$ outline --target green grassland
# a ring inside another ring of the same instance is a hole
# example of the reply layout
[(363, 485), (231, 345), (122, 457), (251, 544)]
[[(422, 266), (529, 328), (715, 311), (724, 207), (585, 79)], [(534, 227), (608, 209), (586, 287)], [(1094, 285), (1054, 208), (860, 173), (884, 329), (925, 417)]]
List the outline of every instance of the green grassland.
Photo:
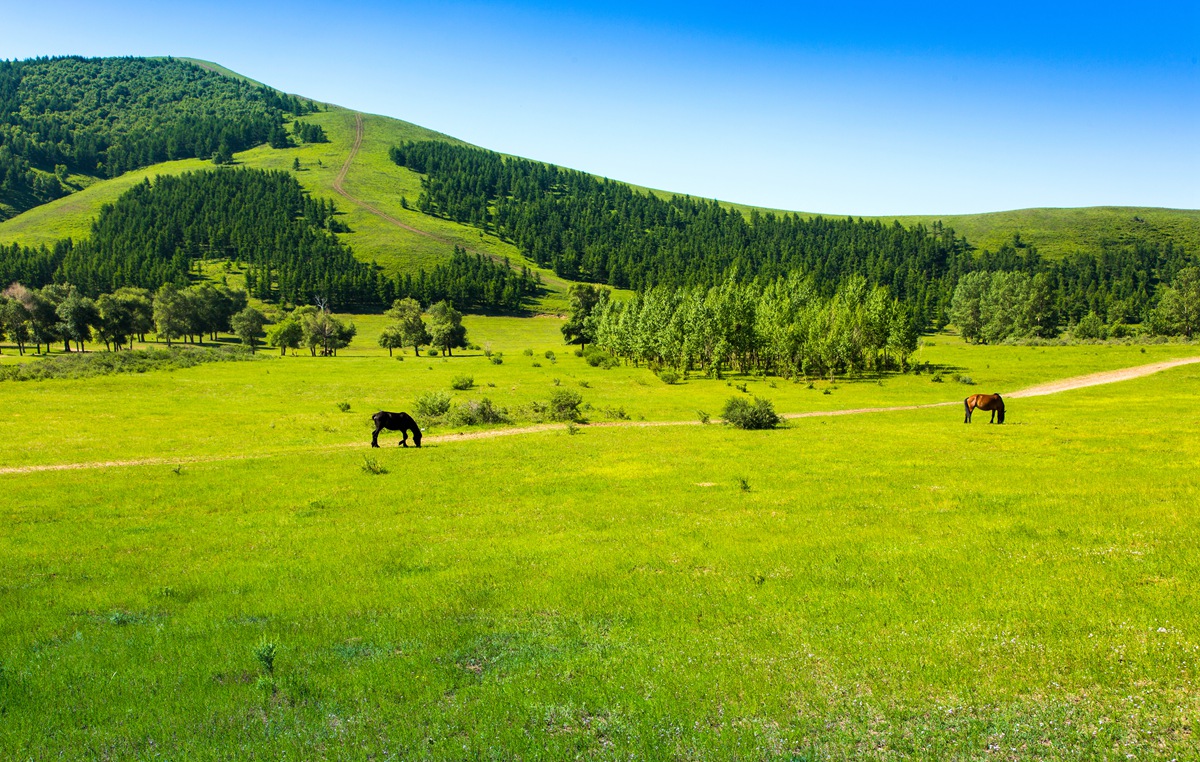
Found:
[(1161, 244), (1170, 241), (1191, 251), (1200, 250), (1200, 210), (1129, 207), (1092, 207), (1069, 209), (1039, 208), (981, 214), (934, 216), (904, 216), (896, 218), (904, 225), (930, 224), (939, 220), (967, 238), (976, 248), (995, 251), (1019, 234), (1023, 242), (1034, 245), (1044, 257), (1056, 258), (1076, 252), (1097, 253), (1105, 246), (1118, 245), (1140, 240)]
[[(152, 465), (0, 475), (0, 758), (377, 759), (605, 759), (1196, 758), (1199, 558), (1194, 465), (1200, 446), (1194, 403), (1200, 367), (1186, 366), (1135, 381), (1010, 402), (1009, 425), (962, 425), (960, 407), (791, 421), (777, 432), (742, 432), (718, 426), (553, 429), (492, 439), (439, 438), (417, 449), (368, 449), (367, 415), (379, 407), (404, 410), (421, 390), (448, 390), (453, 375), (474, 375), (476, 387), (455, 398), (489, 397), (513, 408), (565, 385), (582, 393), (592, 422), (617, 404), (633, 419), (689, 421), (740, 391), (716, 379), (665, 385), (643, 368), (592, 369), (560, 344), (557, 319), (469, 318), (470, 338), (504, 355), (500, 366), (478, 353), (398, 361), (368, 344), (376, 318), (358, 317), (361, 341), (337, 358), (288, 357), (139, 375), (3, 385), (0, 467), (159, 457)], [(1195, 354), (1195, 346), (968, 347), (944, 334), (928, 340), (921, 359), (974, 377), (973, 388), (920, 375), (795, 384), (778, 379), (731, 379), (789, 412), (962, 399), (970, 391), (1012, 390), (1050, 379)], [(278, 646), (270, 672), (254, 651), (266, 641)], [(376, 457), (386, 474), (365, 473), (363, 456)]]

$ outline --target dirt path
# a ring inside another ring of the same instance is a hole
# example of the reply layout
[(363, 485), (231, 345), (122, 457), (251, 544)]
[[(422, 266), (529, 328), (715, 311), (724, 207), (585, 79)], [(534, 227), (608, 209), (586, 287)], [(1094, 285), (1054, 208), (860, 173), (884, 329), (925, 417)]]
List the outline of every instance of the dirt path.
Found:
[[(16, 467), (0, 467), (0, 475), (154, 465), (177, 465), (257, 459), (312, 452), (314, 448), (294, 448), (288, 450), (224, 456), (162, 457), (131, 460), (39, 465)], [(1009, 398), (1022, 398), (1046, 395), (1138, 378), (1183, 365), (1200, 363), (1200, 357), (1190, 357), (1064, 379), (1003, 394)], [(522, 435), (564, 429), (564, 424), (541, 424), (537, 425), (483, 431), (427, 436), (423, 441), (427, 443), (446, 443)], [(796, 419), (905, 411), (962, 405), (961, 400), (901, 406), (814, 411), (783, 414), (783, 418)], [(647, 428), (702, 425), (698, 420), (690, 421), (617, 421), (586, 424), (580, 428)], [(355, 442), (317, 448), (324, 451), (363, 447), (363, 443)]]
[[(461, 245), (452, 240), (409, 225), (350, 194), (344, 187), (344, 182), (352, 163), (360, 150), (364, 134), (362, 114), (356, 113), (355, 138), (348, 156), (332, 184), (333, 190), (348, 201), (375, 216), (397, 227), (449, 246), (458, 245), (469, 253), (483, 255), (498, 263), (504, 263), (504, 258), (498, 255)], [(570, 284), (555, 275), (542, 273), (543, 284), (559, 286), (565, 292)]]

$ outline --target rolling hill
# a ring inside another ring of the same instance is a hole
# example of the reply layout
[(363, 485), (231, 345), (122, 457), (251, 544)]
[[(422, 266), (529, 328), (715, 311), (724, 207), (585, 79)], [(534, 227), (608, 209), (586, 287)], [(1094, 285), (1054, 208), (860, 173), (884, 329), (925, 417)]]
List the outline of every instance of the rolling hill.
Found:
[[(293, 173), (302, 186), (316, 197), (335, 200), (349, 231), (341, 236), (359, 259), (376, 262), (390, 273), (414, 273), (449, 258), (455, 246), (534, 267), (513, 244), (474, 227), (418, 212), (413, 203), (421, 192), (421, 175), (388, 160), (388, 148), (406, 141), (436, 140), (466, 145), (453, 138), (398, 119), (361, 113), (327, 103), (322, 110), (302, 116), (304, 121), (322, 126), (329, 142), (305, 144), (281, 150), (262, 145), (234, 153), (235, 163), (245, 167), (291, 171), (297, 159), (302, 169)], [(976, 249), (994, 251), (1017, 235), (1051, 259), (1074, 252), (1097, 253), (1103, 246), (1141, 240), (1157, 244), (1169, 240), (1193, 252), (1200, 248), (1200, 211), (1122, 207), (1031, 209), (970, 215), (932, 215), (874, 218), (889, 223), (894, 219), (907, 226), (940, 222), (965, 236)], [(110, 179), (80, 178), (82, 189), (0, 222), (0, 243), (43, 244), (65, 237), (85, 237), (98, 210), (143, 179), (198, 170), (215, 170), (219, 167), (204, 159), (184, 159), (153, 164)], [(535, 306), (542, 311), (562, 312), (567, 282), (544, 268), (539, 271), (550, 292)], [(207, 61), (179, 59), (254, 87), (260, 84)], [(749, 215), (755, 208), (722, 201), (722, 205)], [(636, 188), (666, 198), (674, 194), (659, 190)], [(806, 218), (817, 213), (799, 213)]]

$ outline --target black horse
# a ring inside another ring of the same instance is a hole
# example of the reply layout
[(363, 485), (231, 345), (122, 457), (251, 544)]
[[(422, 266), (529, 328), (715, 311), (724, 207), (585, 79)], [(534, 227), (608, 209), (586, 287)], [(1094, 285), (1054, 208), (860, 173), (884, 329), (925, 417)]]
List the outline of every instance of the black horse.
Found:
[(415, 446), (420, 448), (422, 435), (416, 421), (406, 412), (393, 412), (379, 411), (371, 417), (375, 424), (375, 428), (372, 438), (372, 447), (378, 447), (378, 436), (381, 431), (386, 430), (394, 431), (398, 430), (402, 432), (402, 438), (398, 444), (403, 447), (407, 447), (408, 432), (412, 433)]

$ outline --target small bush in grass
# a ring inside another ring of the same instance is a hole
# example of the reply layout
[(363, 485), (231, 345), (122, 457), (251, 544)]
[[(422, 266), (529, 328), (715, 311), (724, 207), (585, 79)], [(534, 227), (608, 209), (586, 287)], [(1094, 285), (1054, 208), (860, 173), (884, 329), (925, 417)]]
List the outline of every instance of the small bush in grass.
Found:
[(625, 410), (623, 407), (606, 407), (601, 410), (607, 417), (618, 420), (628, 420), (629, 417)]
[(350, 404), (347, 402), (340, 402), (335, 405), (342, 412), (349, 412), (351, 408)]
[(140, 623), (141, 617), (136, 614), (126, 611), (115, 611), (109, 617), (110, 623), (116, 626), (125, 626)]
[(545, 359), (547, 359), (553, 362), (556, 361), (556, 355), (554, 351), (550, 350), (546, 350), (544, 354)]
[(364, 472), (373, 475), (384, 475), (390, 472), (377, 458), (370, 456), (364, 456), (364, 460), (361, 467)]
[(453, 378), (451, 382), (451, 387), (456, 390), (469, 390), (474, 384), (473, 377), (465, 375), (460, 375)]
[(494, 405), (490, 399), (484, 398), (478, 401), (472, 400), (463, 402), (450, 411), (448, 419), (452, 425), (465, 426), (504, 423), (508, 422), (507, 411)]
[(534, 355), (534, 351), (530, 348), (527, 348), (523, 350), (523, 355), (528, 357), (532, 357)]
[(431, 357), (436, 357), (439, 355), (439, 351), (437, 349), (430, 347), (427, 351), (427, 355)]
[(705, 411), (701, 410), (697, 410), (698, 419), (701, 423), (706, 425), (710, 423), (711, 419), (709, 414)]
[(583, 353), (583, 357), (590, 366), (606, 369), (610, 369), (616, 365), (616, 360), (606, 352), (593, 346), (589, 346)]
[(503, 364), (503, 360), (502, 353), (496, 353), (491, 356), (490, 361), (495, 365), (499, 365)]
[(961, 384), (968, 385), (974, 385), (974, 381), (970, 376), (956, 373), (953, 377), (955, 381)]
[(590, 388), (590, 384), (591, 383), (586, 380), (581, 380), (580, 382), (579, 380), (579, 385), (583, 388)]
[(679, 373), (672, 369), (668, 368), (660, 371), (659, 376), (660, 380), (669, 385), (673, 385), (679, 382), (680, 378)]
[(944, 379), (943, 375), (940, 371), (935, 373), (931, 379), (931, 383), (943, 383)]
[(558, 389), (551, 393), (549, 404), (549, 414), (551, 419), (557, 421), (577, 421), (580, 416), (579, 408), (582, 403), (582, 397), (576, 392), (566, 389)]
[(769, 400), (756, 397), (749, 400), (739, 397), (731, 397), (725, 404), (722, 415), (727, 422), (741, 429), (767, 429), (775, 427), (781, 421)]
[(541, 363), (536, 361), (532, 363), (532, 367), (537, 368), (543, 367)]
[(419, 395), (415, 400), (413, 408), (417, 416), (426, 419), (438, 418), (446, 414), (450, 407), (451, 399), (449, 394), (437, 391), (430, 391)]
[(263, 669), (268, 674), (273, 674), (274, 670), (275, 659), (277, 654), (277, 646), (273, 641), (263, 640), (256, 645), (253, 650), (255, 657)]

